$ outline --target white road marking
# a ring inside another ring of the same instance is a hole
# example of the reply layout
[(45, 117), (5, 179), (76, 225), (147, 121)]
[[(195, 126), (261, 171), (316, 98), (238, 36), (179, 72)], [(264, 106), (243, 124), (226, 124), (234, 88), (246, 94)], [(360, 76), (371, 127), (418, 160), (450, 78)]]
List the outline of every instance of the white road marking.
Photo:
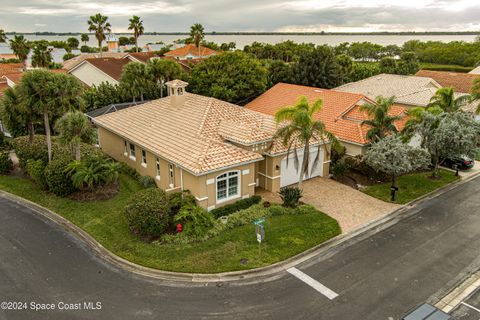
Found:
[(480, 313), (480, 309), (476, 308), (477, 307), (472, 306), (469, 304), (462, 301), (461, 304), (462, 304)]
[(294, 267), (287, 269), (286, 271), (297, 278), (310, 286), (331, 300), (335, 299), (338, 295), (338, 294), (333, 291), (314, 279)]

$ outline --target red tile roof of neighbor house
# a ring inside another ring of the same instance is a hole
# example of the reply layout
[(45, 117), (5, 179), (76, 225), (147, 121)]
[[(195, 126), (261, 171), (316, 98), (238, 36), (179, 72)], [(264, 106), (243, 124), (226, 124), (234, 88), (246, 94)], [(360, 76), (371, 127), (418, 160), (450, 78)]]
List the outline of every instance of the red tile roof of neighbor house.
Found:
[(158, 57), (158, 55), (153, 52), (134, 52), (126, 54), (124, 58), (126, 58), (129, 56), (133, 57), (133, 58), (145, 63), (148, 62), (151, 58)]
[(209, 48), (200, 45), (199, 49), (193, 44), (188, 44), (183, 47), (169, 51), (169, 52), (164, 53), (165, 56), (173, 56), (178, 57), (176, 56), (182, 57), (186, 56), (189, 54), (195, 56), (209, 56), (217, 54), (218, 52)]
[(437, 71), (425, 70), (421, 70), (417, 72), (416, 76), (427, 77), (434, 79), (437, 82), (443, 87), (449, 87), (453, 88), (455, 92), (466, 93), (470, 93), (475, 79), (480, 78), (480, 75), (475, 74), (461, 73), (457, 72)]
[(0, 99), (3, 95), (5, 90), (7, 90), (9, 87), (7, 83), (5, 82), (1, 82), (1, 79), (0, 81)]
[(123, 69), (127, 64), (131, 62), (129, 59), (106, 58), (92, 58), (90, 59), (85, 59), (85, 61), (91, 64), (100, 70), (114, 79), (118, 81), (120, 79)]
[(11, 73), (21, 72), (23, 68), (23, 64), (19, 63), (0, 63), (0, 76)]
[[(369, 129), (367, 125), (362, 125), (362, 121), (369, 118), (366, 112), (360, 110), (360, 105), (366, 102), (373, 103), (373, 101), (361, 94), (357, 94), (297, 85), (283, 83), (279, 83), (245, 106), (249, 109), (271, 115), (273, 115), (282, 107), (294, 105), (301, 96), (305, 96), (310, 103), (318, 99), (322, 99), (323, 103), (323, 108), (315, 117), (325, 123), (327, 130), (334, 134), (340, 140), (364, 145), (369, 143), (365, 135)], [(403, 115), (407, 108), (395, 104), (392, 108), (391, 115)], [(399, 130), (403, 128), (406, 120), (402, 119), (395, 124)]]

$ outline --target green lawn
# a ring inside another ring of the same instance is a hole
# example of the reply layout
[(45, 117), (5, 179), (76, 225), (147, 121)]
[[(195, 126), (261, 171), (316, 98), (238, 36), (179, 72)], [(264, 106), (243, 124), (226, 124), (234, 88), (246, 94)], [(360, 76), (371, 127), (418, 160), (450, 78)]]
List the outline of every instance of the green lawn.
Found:
[[(339, 234), (340, 228), (335, 220), (321, 213), (269, 217), (265, 223), (266, 237), (259, 254), (253, 225), (248, 225), (228, 230), (216, 237), (201, 243), (182, 245), (165, 245), (144, 243), (130, 233), (123, 215), (123, 208), (130, 196), (139, 189), (137, 182), (126, 176), (120, 178), (120, 193), (114, 198), (106, 201), (91, 203), (81, 203), (42, 192), (30, 180), (9, 176), (0, 176), (0, 189), (28, 199), (50, 209), (68, 219), (82, 228), (95, 238), (106, 248), (121, 257), (141, 265), (164, 270), (183, 272), (212, 273), (248, 269), (270, 265), (302, 252)], [(240, 259), (247, 259), (248, 263), (244, 265), (240, 263)]]
[[(396, 199), (395, 203), (404, 204), (445, 185), (458, 179), (453, 172), (445, 170), (439, 170), (440, 179), (436, 180), (430, 180), (431, 172), (425, 172), (409, 174), (398, 178), (397, 185), (399, 190), (396, 194)], [(364, 193), (384, 201), (391, 202), (390, 187), (392, 183), (385, 183), (383, 184), (378, 184), (369, 186), (363, 190)]]

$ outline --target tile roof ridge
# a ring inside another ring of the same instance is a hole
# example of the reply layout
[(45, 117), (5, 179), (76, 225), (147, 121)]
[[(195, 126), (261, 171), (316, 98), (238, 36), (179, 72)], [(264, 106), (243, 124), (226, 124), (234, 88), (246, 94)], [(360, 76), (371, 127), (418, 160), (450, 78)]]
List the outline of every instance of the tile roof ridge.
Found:
[[(202, 133), (206, 123), (208, 117), (212, 108), (214, 98), (210, 97), (208, 97), (208, 103), (206, 108), (201, 122), (197, 132), (199, 136), (203, 137)], [(195, 95), (197, 94), (190, 93), (188, 94)]]

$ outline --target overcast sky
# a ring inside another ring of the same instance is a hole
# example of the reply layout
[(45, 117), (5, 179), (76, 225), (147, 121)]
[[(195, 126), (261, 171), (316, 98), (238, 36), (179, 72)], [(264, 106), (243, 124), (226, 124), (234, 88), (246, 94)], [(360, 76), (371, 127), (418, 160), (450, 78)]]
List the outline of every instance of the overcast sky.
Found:
[(186, 32), (193, 23), (198, 22), (203, 24), (207, 32), (216, 31), (331, 31), (461, 31), (480, 31), (480, 0), (393, 0), (389, 1), (369, 0), (241, 0), (167, 0), (161, 1), (145, 0), (0, 0), (0, 29), (21, 32), (48, 31), (67, 32), (85, 32), (87, 28), (86, 21), (90, 15), (100, 12), (109, 17), (115, 33), (123, 32), (127, 30), (128, 20), (133, 14), (138, 15), (144, 20), (145, 31), (170, 32), (182, 31)]

